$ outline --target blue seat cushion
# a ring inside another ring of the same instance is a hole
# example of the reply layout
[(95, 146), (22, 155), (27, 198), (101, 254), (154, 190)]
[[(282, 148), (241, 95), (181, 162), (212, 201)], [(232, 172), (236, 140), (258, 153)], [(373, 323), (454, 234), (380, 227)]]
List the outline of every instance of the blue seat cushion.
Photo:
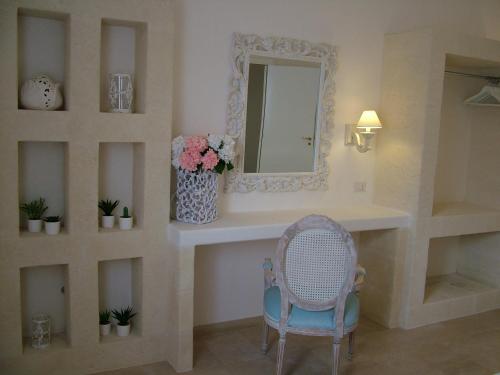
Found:
[[(334, 318), (335, 314), (335, 308), (322, 311), (308, 311), (292, 305), (289, 318), (287, 324), (292, 327), (299, 328), (307, 328), (326, 329), (333, 330), (337, 326)], [(278, 286), (274, 286), (266, 290), (264, 296), (264, 308), (267, 316), (276, 322), (279, 322), (281, 311), (281, 294)], [(357, 324), (359, 317), (359, 299), (354, 293), (350, 293), (347, 298), (344, 314), (344, 324), (346, 328), (351, 327)]]

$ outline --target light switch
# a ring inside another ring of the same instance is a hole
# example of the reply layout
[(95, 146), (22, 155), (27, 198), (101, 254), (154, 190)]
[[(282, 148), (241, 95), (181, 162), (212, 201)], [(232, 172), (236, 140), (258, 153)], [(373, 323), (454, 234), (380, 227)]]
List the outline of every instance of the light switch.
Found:
[(354, 181), (353, 188), (354, 192), (366, 192), (367, 188), (367, 183), (364, 181), (356, 181), (355, 183)]

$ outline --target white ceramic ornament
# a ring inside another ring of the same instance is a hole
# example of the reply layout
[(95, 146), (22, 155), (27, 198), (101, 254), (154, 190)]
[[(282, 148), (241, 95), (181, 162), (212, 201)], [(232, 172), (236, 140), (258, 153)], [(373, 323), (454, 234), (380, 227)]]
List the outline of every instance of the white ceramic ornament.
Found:
[(61, 107), (63, 100), (62, 94), (60, 88), (60, 84), (55, 82), (47, 75), (42, 74), (36, 76), (30, 80), (26, 81), (21, 88), (21, 94), (20, 96), (22, 108), (40, 110), (55, 110)]

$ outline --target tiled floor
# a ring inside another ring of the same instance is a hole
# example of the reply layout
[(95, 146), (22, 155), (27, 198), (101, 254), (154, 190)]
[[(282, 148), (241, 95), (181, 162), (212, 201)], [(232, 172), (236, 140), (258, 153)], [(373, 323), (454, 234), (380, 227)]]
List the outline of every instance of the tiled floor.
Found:
[[(362, 321), (358, 330), (355, 357), (352, 361), (347, 361), (343, 355), (341, 375), (363, 374), (378, 375), (401, 374), (406, 375), (491, 375), (500, 372), (500, 309), (474, 316), (432, 325), (412, 330), (386, 329), (366, 319)], [(276, 334), (272, 335), (272, 348), (266, 356), (259, 352), (261, 327), (258, 321), (252, 320), (238, 326), (221, 327), (198, 330), (195, 336), (195, 369), (187, 374), (210, 375), (219, 374), (223, 375), (274, 374), (276, 351)], [(284, 374), (331, 374), (330, 354), (331, 339), (288, 335), (285, 359)], [(170, 375), (176, 373), (166, 362), (102, 373), (100, 375)]]

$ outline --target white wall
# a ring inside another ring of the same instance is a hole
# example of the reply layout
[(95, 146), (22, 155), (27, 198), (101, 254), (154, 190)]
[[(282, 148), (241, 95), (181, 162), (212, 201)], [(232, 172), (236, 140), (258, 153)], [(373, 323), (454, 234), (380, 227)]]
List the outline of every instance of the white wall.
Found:
[[(66, 281), (67, 279), (67, 266), (59, 265), (51, 266), (29, 267), (21, 270), (22, 296), (22, 329), (24, 337), (31, 337), (31, 321), (34, 316), (38, 314), (46, 314), (50, 316), (51, 320), (51, 330), (53, 334), (65, 332), (66, 324), (66, 298), (68, 286)], [(64, 294), (61, 289), (64, 287)]]
[[(494, 0), (469, 1), (465, 0), (378, 0), (368, 1), (316, 0), (312, 1), (294, 0), (178, 0), (176, 7), (176, 74), (174, 102), (174, 134), (192, 134), (223, 133), (225, 128), (226, 103), (231, 72), (230, 59), (231, 35), (234, 31), (300, 38), (315, 42), (328, 42), (338, 47), (338, 67), (336, 79), (335, 112), (335, 128), (330, 162), (329, 190), (324, 192), (222, 194), (219, 199), (219, 208), (230, 211), (268, 210), (304, 207), (311, 208), (369, 202), (372, 196), (374, 152), (362, 154), (343, 145), (344, 124), (355, 122), (363, 109), (376, 108), (379, 103), (383, 38), (385, 33), (397, 32), (426, 27), (441, 27), (481, 36), (500, 38), (500, 4)], [(246, 243), (210, 247), (206, 257), (197, 252), (197, 289), (195, 301), (196, 324), (239, 318), (248, 315), (247, 298), (257, 294), (261, 287), (262, 274), (260, 270), (249, 271), (263, 256), (270, 244), (263, 245), (263, 250), (256, 249), (254, 244)], [(231, 274), (244, 276), (247, 282), (234, 286), (229, 275), (226, 282), (232, 286), (224, 297), (225, 314), (219, 313), (207, 297), (217, 295), (220, 284), (215, 283), (224, 265), (231, 268)], [(367, 181), (367, 193), (353, 193), (353, 184), (357, 181)], [(240, 255), (228, 265), (224, 259), (231, 250)], [(385, 117), (380, 113), (382, 123)]]
[(109, 74), (116, 73), (122, 73), (135, 74), (135, 28), (131, 27), (102, 24), (103, 52), (101, 52), (106, 54), (105, 65), (101, 67)]
[[(65, 143), (61, 142), (21, 142), (19, 145), (19, 182), (20, 186), (19, 195), (20, 204), (35, 200), (41, 197), (45, 199), (46, 204), (48, 208), (44, 216), (62, 216), (64, 222), (66, 218), (65, 203), (66, 178), (65, 173)], [(20, 226), (23, 228), (27, 226), (27, 216), (20, 212)]]
[[(338, 46), (338, 69), (335, 100), (336, 107), (334, 140), (330, 159), (331, 170), (329, 191), (313, 193), (267, 194), (258, 193), (221, 196), (220, 203), (225, 210), (260, 210), (272, 208), (286, 208), (290, 206), (317, 207), (326, 203), (333, 205), (354, 200), (370, 201), (372, 187), (373, 153), (360, 154), (356, 151), (343, 145), (344, 123), (356, 121), (363, 109), (378, 107), (379, 98), (383, 37), (385, 33), (433, 26), (450, 28), (466, 33), (481, 35), (494, 34), (496, 24), (484, 21), (484, 14), (495, 12), (500, 15), (499, 6), (492, 1), (431, 1), (389, 0), (367, 1), (347, 1), (318, 0), (311, 2), (296, 0), (251, 1), (237, 0), (183, 0), (177, 2), (177, 24), (176, 69), (174, 117), (174, 134), (206, 134), (210, 132), (224, 132), (226, 108), (230, 74), (230, 53), (231, 35), (234, 31), (301, 38), (316, 42), (327, 42)], [(353, 193), (353, 181), (368, 181), (368, 193), (361, 196)]]
[(99, 310), (101, 311), (107, 309), (111, 310), (124, 308), (128, 306), (132, 306), (132, 259), (121, 259), (117, 260), (99, 262)]
[[(134, 213), (133, 197), (134, 177), (133, 173), (134, 157), (134, 143), (117, 142), (113, 143), (100, 143), (99, 166), (99, 199), (109, 199), (113, 201), (120, 200), (119, 206), (114, 210), (114, 214), (117, 218), (122, 214), (124, 206), (128, 207), (130, 215)], [(103, 214), (99, 209), (99, 215)]]
[(57, 82), (63, 82), (65, 70), (65, 21), (59, 20), (27, 16), (23, 16), (19, 18), (19, 43), (20, 49), (19, 53), (20, 61), (19, 84), (21, 85), (26, 80), (33, 78), (34, 75), (41, 74), (48, 74), (51, 78)]

